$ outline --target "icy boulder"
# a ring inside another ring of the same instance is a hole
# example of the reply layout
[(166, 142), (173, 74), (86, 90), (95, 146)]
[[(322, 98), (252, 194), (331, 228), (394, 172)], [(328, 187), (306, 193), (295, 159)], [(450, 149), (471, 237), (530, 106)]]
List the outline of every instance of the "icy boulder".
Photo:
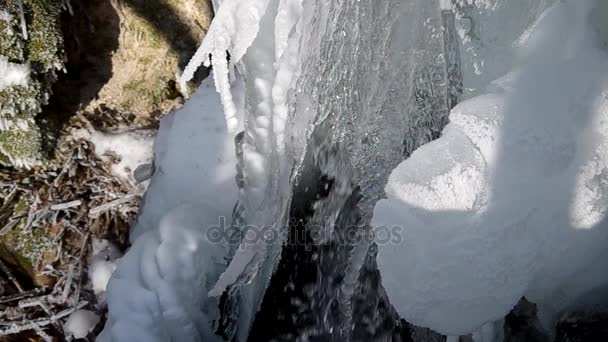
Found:
[(399, 226), (403, 234), (402, 243), (380, 245), (378, 264), (390, 301), (405, 319), (414, 324), (431, 328), (445, 334), (456, 335), (471, 333), (486, 323), (500, 319), (524, 296), (537, 303), (545, 322), (550, 322), (554, 314), (575, 303), (595, 289), (608, 285), (606, 249), (608, 245), (608, 223), (605, 217), (608, 210), (608, 54), (603, 43), (601, 24), (592, 13), (604, 9), (603, 0), (561, 1), (548, 10), (521, 39), (519, 67), (492, 84), (484, 94), (460, 104), (453, 111), (441, 138), (420, 148), (394, 170), (386, 187), (387, 199), (379, 202), (374, 211), (373, 226)]

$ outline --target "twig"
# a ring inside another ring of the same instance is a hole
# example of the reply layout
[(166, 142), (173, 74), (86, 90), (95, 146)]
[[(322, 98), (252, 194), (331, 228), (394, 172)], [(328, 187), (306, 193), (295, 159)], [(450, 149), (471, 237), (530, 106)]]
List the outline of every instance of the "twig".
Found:
[(58, 204), (51, 205), (50, 209), (55, 211), (68, 209), (71, 208), (80, 206), (82, 203), (82, 201), (80, 200), (76, 200), (72, 201)]
[(18, 5), (20, 18), (21, 24), (22, 33), (25, 40), (28, 40), (28, 35), (26, 23), (24, 13), (22, 2), (22, 0), (18, 0)]
[(98, 217), (100, 214), (111, 209), (112, 208), (129, 202), (137, 198), (137, 195), (133, 194), (129, 194), (121, 198), (101, 205), (90, 209), (89, 213), (89, 217), (94, 218)]
[(16, 186), (13, 186), (10, 192), (3, 200), (3, 204), (0, 208), (0, 214), (1, 214), (7, 210), (12, 202), (12, 201), (17, 193), (18, 189)]
[(53, 339), (47, 334), (43, 330), (38, 324), (34, 323), (32, 324), (34, 329), (38, 335), (40, 337), (46, 342), (53, 342)]
[(34, 319), (26, 321), (18, 322), (12, 322), (0, 321), (0, 326), (4, 326), (8, 328), (0, 329), (0, 336), (4, 336), (9, 335), (16, 334), (23, 331), (30, 330), (36, 330), (35, 326), (42, 327), (46, 326), (55, 322), (86, 306), (88, 303), (87, 301), (83, 301), (74, 307), (62, 311), (47, 318), (42, 318)]
[(69, 296), (72, 284), (73, 278), (73, 268), (74, 268), (72, 264), (70, 264), (67, 277), (65, 282), (63, 291), (62, 292), (62, 302), (66, 302)]
[(0, 298), (0, 304), (8, 303), (11, 302), (23, 299), (24, 298), (32, 297), (37, 296), (45, 292), (46, 291), (42, 288), (37, 288), (32, 290), (26, 291), (12, 295), (6, 296)]
[(17, 225), (20, 221), (20, 219), (12, 219), (5, 225), (1, 228), (0, 229), (0, 235), (2, 235), (10, 230)]
[(88, 238), (89, 240), (89, 234), (88, 232), (83, 240), (79, 256), (78, 265), (78, 279), (76, 283), (75, 298), (74, 296), (76, 302), (79, 300), (80, 296), (81, 285), (83, 276), (82, 278), (83, 261), (86, 249)]

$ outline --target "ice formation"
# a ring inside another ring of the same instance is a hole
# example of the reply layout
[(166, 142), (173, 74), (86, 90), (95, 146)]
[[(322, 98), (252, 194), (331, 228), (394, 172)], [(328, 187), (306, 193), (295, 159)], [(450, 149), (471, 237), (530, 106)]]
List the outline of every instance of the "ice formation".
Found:
[[(182, 76), (182, 83), (188, 80), (199, 65), (212, 63), (216, 77), (216, 88), (221, 95), (228, 132), (233, 135), (240, 129), (244, 129), (242, 170), (244, 183), (239, 192), (239, 207), (249, 227), (270, 228), (280, 237), (289, 201), (290, 190), (288, 183), (291, 176), (291, 155), (286, 147), (288, 131), (288, 96), (298, 70), (298, 56), (301, 28), (302, 0), (268, 0), (254, 1), (226, 0), (221, 3), (207, 36)], [(218, 297), (230, 286), (240, 287), (239, 338), (245, 339), (281, 250), (282, 239), (278, 238), (270, 242), (259, 239), (255, 241), (243, 241), (232, 257), (229, 265), (209, 294)], [(243, 106), (235, 106), (232, 93), (227, 85), (235, 63), (244, 82)], [(245, 121), (234, 118), (241, 110)], [(230, 53), (230, 64), (226, 62), (226, 50)]]
[(94, 239), (92, 243), (93, 247), (93, 251), (88, 273), (94, 293), (100, 297), (105, 295), (106, 288), (112, 274), (115, 270), (119, 261), (122, 256), (122, 254), (118, 248), (110, 242), (106, 240), (100, 240)]
[(18, 64), (9, 62), (7, 58), (3, 56), (0, 56), (0, 90), (13, 86), (22, 86), (26, 87), (28, 85), (30, 74), (30, 69), (28, 65), (24, 64)]
[[(436, 117), (404, 114), (411, 107), (412, 69), (435, 53), (415, 55), (412, 50), (441, 47), (439, 32), (423, 32), (403, 15), (439, 17), (438, 4), (423, 0), (375, 2), (363, 11), (361, 5), (290, 0), (214, 0), (217, 14), (206, 38), (182, 76), (182, 89), (200, 64), (213, 64), (214, 80), (206, 80), (181, 110), (163, 120), (155, 144), (155, 171), (138, 222), (131, 233), (132, 248), (122, 259), (108, 285), (109, 319), (99, 341), (166, 340), (192, 341), (215, 340), (213, 321), (218, 318), (218, 297), (228, 289), (237, 297), (238, 325), (236, 340), (245, 340), (281, 250), (283, 239), (244, 241), (237, 247), (208, 240), (209, 229), (236, 216), (249, 226), (267, 228), (281, 238), (291, 198), (294, 171), (306, 151), (312, 129), (325, 122), (330, 136), (350, 147), (350, 166), (358, 172), (367, 205), (378, 199), (382, 183), (403, 153), (404, 136), (408, 150), (430, 139), (429, 126), (444, 126)], [(606, 36), (605, 21), (594, 19), (595, 27), (586, 24), (589, 11), (599, 0), (560, 2), (525, 32), (547, 0), (485, 1), (472, 10), (489, 26), (494, 19), (483, 16), (494, 11), (511, 31), (493, 45), (506, 46), (502, 52), (472, 40), (465, 44), (465, 83), (471, 85), (468, 96), (480, 94), (486, 82), (516, 68), (492, 84), (485, 93), (456, 107), (442, 138), (421, 148), (395, 170), (386, 189), (388, 198), (375, 208), (375, 224), (404, 226), (403, 245), (380, 245), (379, 266), (392, 303), (410, 321), (452, 334), (473, 332), (479, 340), (492, 334), (490, 322), (502, 317), (523, 294), (556, 311), (598, 282), (604, 263), (590, 263), (606, 240), (602, 227), (605, 211), (600, 195), (606, 191), (606, 98), (606, 53), (598, 48)], [(367, 250), (363, 247), (353, 253), (342, 292), (348, 303)], [(374, 29), (348, 31), (340, 26), (361, 21)], [(235, 156), (235, 136), (242, 130), (242, 156)], [(432, 74), (441, 62), (421, 67), (425, 74)], [(458, 22), (464, 22), (471, 9), (465, 7)], [(390, 26), (368, 14), (385, 15)], [(557, 302), (551, 293), (566, 294)], [(563, 279), (579, 271), (570, 283)], [(460, 30), (465, 39), (471, 27)], [(240, 171), (237, 188), (235, 165)], [(494, 59), (508, 52), (508, 58)], [(341, 60), (326, 63), (328, 57)]]
[(597, 12), (606, 13), (606, 2), (601, 0), (573, 0), (558, 2), (546, 11), (517, 42), (517, 62), (513, 70), (491, 84), (483, 94), (462, 103), (452, 110), (449, 124), (439, 139), (420, 148), (394, 170), (385, 189), (388, 198), (379, 202), (374, 211), (373, 226), (400, 226), (403, 233), (403, 243), (379, 246), (378, 265), (390, 301), (407, 321), (450, 335), (459, 335), (478, 331), (485, 323), (500, 320), (523, 296), (538, 304), (544, 323), (550, 323), (554, 316), (594, 290), (608, 285), (606, 246), (608, 242), (607, 202), (608, 180), (608, 54), (606, 48), (606, 21), (598, 20)]
[(526, 30), (549, 5), (556, 0), (457, 0), (441, 0), (441, 8), (453, 11), (456, 17), (456, 27), (460, 43), (461, 65), (464, 86), (464, 97), (469, 98), (483, 92), (487, 84), (511, 70), (517, 58), (517, 49), (512, 48)]
[(230, 218), (238, 191), (234, 179), (236, 162), (233, 139), (228, 135), (219, 97), (213, 88), (211, 76), (201, 86), (184, 108), (163, 119), (155, 144), (155, 161), (157, 168), (145, 198), (141, 214), (130, 236), (133, 246), (121, 260), (108, 285), (107, 296), (109, 315), (106, 325), (97, 341), (211, 341), (218, 338), (212, 333), (212, 320), (218, 317), (216, 300), (208, 298), (207, 294), (225, 267), (226, 247), (222, 241), (211, 243), (206, 234), (209, 228), (218, 225), (220, 217)]
[(82, 339), (86, 338), (89, 333), (92, 332), (100, 320), (99, 316), (92, 312), (87, 310), (77, 310), (70, 315), (67, 320), (63, 327), (65, 335), (77, 339)]

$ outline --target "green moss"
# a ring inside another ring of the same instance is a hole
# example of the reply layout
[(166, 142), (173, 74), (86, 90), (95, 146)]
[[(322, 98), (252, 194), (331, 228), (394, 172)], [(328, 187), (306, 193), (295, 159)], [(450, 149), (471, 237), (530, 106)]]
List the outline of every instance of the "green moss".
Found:
[(19, 216), (26, 213), (28, 211), (30, 203), (31, 203), (31, 199), (26, 197), (23, 197), (18, 200), (13, 209), (13, 216)]
[(4, 4), (0, 8), (6, 8), (6, 12), (10, 18), (8, 22), (4, 20), (0, 20), (0, 54), (8, 58), (9, 60), (20, 61), (24, 61), (24, 41), (20, 31), (18, 16), (14, 15), (17, 12), (11, 8), (8, 4), (0, 0), (0, 4)]
[(19, 268), (24, 273), (28, 275), (39, 285), (44, 285), (49, 280), (44, 277), (39, 276), (38, 268), (55, 253), (55, 246), (52, 239), (46, 233), (42, 228), (24, 229), (27, 220), (24, 218), (13, 228), (0, 236), (0, 258), (4, 261)]
[(63, 0), (23, 0), (23, 9), (27, 31), (27, 39), (23, 34), (17, 2), (13, 0), (0, 0), (0, 7), (5, 12), (0, 20), (0, 55), (5, 56), (13, 63), (28, 63), (32, 70), (28, 86), (14, 86), (0, 90), (0, 150), (0, 164), (25, 167), (41, 163), (48, 154), (42, 147), (50, 144), (42, 140), (50, 135), (41, 133), (41, 129), (36, 123), (46, 122), (40, 118), (43, 106), (48, 103), (52, 84), (56, 79), (55, 71), (63, 68), (64, 52), (60, 19)]
[(32, 81), (28, 87), (16, 86), (10, 87), (0, 90), (0, 118), (7, 120), (15, 119), (30, 120), (38, 113), (42, 110), (42, 103), (43, 97), (41, 93), (40, 85), (38, 82)]
[(63, 47), (63, 41), (60, 23), (60, 16), (62, 8), (62, 1), (54, 0), (24, 0), (24, 6), (28, 15), (29, 27), (29, 39), (27, 45), (28, 54), (27, 58), (33, 65), (38, 64), (42, 66), (42, 71), (47, 72), (51, 70), (59, 69), (63, 68), (63, 58), (64, 54)]
[(124, 89), (130, 91), (139, 91), (139, 90), (144, 88), (145, 87), (145, 83), (146, 81), (142, 79), (143, 80), (131, 80), (124, 85), (123, 88)]
[(0, 131), (0, 155), (2, 155), (4, 160), (10, 160), (10, 164), (17, 167), (29, 167), (33, 165), (39, 164), (44, 157), (41, 152), (42, 148), (40, 132), (36, 127), (27, 130), (15, 129)]

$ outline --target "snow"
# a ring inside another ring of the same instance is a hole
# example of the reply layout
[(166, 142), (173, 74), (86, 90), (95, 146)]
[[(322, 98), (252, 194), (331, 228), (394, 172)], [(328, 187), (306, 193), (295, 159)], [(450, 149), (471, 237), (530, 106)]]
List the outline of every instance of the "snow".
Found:
[(6, 24), (10, 24), (12, 17), (9, 12), (8, 12), (4, 10), (0, 10), (0, 20), (4, 21)]
[(6, 88), (14, 86), (27, 86), (29, 81), (30, 70), (29, 65), (25, 64), (18, 64), (9, 62), (7, 58), (0, 55), (0, 91)]
[(105, 295), (106, 288), (112, 274), (115, 270), (119, 261), (122, 256), (122, 254), (116, 246), (107, 240), (100, 240), (94, 239), (92, 243), (93, 251), (91, 261), (89, 267), (89, 277), (95, 294), (99, 297)]
[(420, 148), (394, 170), (385, 189), (388, 198), (379, 202), (374, 211), (373, 226), (398, 226), (402, 231), (403, 243), (379, 245), (378, 266), (391, 303), (407, 321), (449, 335), (462, 335), (475, 332), (476, 340), (487, 341), (494, 334), (491, 322), (501, 319), (523, 296), (538, 305), (543, 323), (551, 324), (558, 313), (595, 289), (608, 286), (607, 261), (605, 247), (608, 243), (607, 202), (608, 182), (608, 53), (605, 48), (606, 35), (605, 22), (593, 13), (606, 10), (606, 2), (601, 0), (572, 0), (558, 2), (539, 18), (518, 42), (513, 69), (487, 87), (483, 94), (459, 104), (450, 114), (450, 122), (439, 139)]
[(92, 332), (100, 320), (99, 316), (92, 312), (87, 310), (77, 310), (70, 315), (67, 320), (63, 327), (65, 335), (76, 339), (82, 339), (86, 338), (89, 333)]
[(130, 236), (133, 245), (121, 260), (107, 287), (108, 321), (97, 341), (212, 341), (219, 338), (213, 334), (212, 322), (218, 316), (216, 299), (207, 297), (207, 293), (213, 286), (224, 269), (227, 250), (225, 241), (209, 241), (207, 234), (210, 228), (218, 225), (222, 216), (229, 222), (236, 199), (237, 189), (234, 178), (236, 161), (233, 137), (228, 133), (219, 96), (213, 88), (213, 81), (210, 76), (200, 87), (184, 107), (162, 119), (155, 143), (155, 163), (157, 167), (145, 197), (140, 217)]
[(153, 152), (154, 132), (150, 130), (131, 130), (120, 132), (102, 132), (92, 129), (87, 130), (81, 130), (72, 134), (73, 138), (83, 138), (92, 142), (95, 147), (95, 154), (101, 159), (105, 161), (112, 161), (112, 157), (118, 157), (118, 162), (113, 162), (111, 166), (111, 170), (114, 175), (127, 182), (136, 183), (133, 173), (140, 165), (151, 163), (153, 158)]

